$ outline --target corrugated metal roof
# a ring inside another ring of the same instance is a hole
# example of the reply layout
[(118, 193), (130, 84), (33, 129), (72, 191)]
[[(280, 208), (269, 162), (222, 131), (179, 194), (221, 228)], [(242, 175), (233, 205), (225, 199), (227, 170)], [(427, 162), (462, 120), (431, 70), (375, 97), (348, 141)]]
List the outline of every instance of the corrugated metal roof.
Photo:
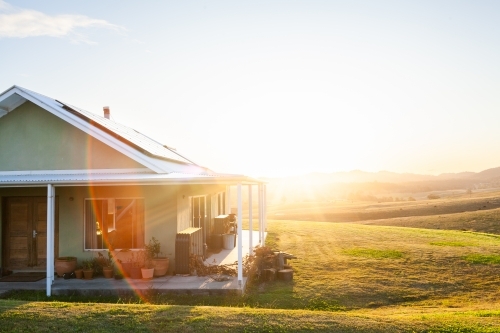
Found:
[(145, 135), (129, 127), (82, 109), (46, 96), (18, 86), (15, 86), (19, 89), (22, 90), (38, 99), (43, 103), (48, 105), (54, 108), (58, 108), (74, 114), (82, 119), (87, 121), (91, 124), (109, 132), (120, 139), (124, 143), (128, 144), (134, 148), (150, 154), (156, 157), (163, 158), (189, 164), (196, 164), (175, 151)]

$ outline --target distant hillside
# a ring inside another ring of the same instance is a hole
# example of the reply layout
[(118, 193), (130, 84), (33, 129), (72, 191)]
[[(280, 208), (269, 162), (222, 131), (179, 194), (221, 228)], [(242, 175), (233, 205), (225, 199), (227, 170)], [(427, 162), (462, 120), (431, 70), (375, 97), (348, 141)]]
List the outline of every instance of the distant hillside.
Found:
[(424, 175), (408, 173), (398, 173), (386, 171), (374, 172), (366, 172), (358, 170), (346, 172), (324, 173), (313, 173), (305, 175), (281, 178), (267, 178), (268, 183), (268, 195), (269, 203), (277, 203), (303, 201), (317, 201), (341, 199), (353, 199), (379, 201), (405, 200), (415, 193), (438, 191), (459, 190), (493, 188), (500, 187), (500, 167), (477, 172), (446, 173), (438, 175)]
[(323, 173), (312, 173), (304, 175), (281, 178), (268, 178), (265, 180), (272, 181), (286, 180), (291, 181), (316, 181), (342, 183), (362, 183), (371, 182), (404, 183), (420, 181), (435, 181), (455, 179), (461, 179), (482, 180), (486, 181), (493, 180), (500, 180), (500, 167), (485, 170), (477, 173), (473, 172), (449, 173), (445, 173), (438, 175), (425, 175), (409, 173), (398, 173), (386, 171), (372, 172), (368, 172), (356, 170), (345, 172)]

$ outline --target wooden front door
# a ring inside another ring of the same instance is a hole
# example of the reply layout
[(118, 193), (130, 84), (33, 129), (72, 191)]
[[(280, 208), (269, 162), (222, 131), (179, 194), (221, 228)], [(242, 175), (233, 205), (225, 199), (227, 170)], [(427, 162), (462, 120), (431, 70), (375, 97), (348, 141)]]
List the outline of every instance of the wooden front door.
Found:
[[(10, 197), (5, 200), (4, 209), (5, 210), (3, 227), (4, 241), (3, 249), (5, 266), (9, 269), (27, 269), (46, 270), (47, 246), (47, 197)], [(55, 237), (55, 252), (57, 257), (58, 233), (58, 207), (56, 198), (55, 222), (56, 226)]]

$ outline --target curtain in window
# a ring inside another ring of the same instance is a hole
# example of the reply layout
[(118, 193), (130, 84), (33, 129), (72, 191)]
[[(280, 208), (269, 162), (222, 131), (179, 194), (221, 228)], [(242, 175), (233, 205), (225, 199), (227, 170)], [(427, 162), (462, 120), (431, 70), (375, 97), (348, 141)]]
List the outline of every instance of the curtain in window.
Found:
[(145, 233), (144, 222), (144, 204), (143, 200), (135, 200), (136, 202), (135, 220), (134, 222), (135, 226), (134, 231), (135, 231), (134, 244), (133, 244), (135, 248), (143, 248), (144, 246)]
[(85, 249), (96, 249), (97, 244), (96, 233), (96, 216), (94, 208), (96, 201), (94, 200), (85, 200)]

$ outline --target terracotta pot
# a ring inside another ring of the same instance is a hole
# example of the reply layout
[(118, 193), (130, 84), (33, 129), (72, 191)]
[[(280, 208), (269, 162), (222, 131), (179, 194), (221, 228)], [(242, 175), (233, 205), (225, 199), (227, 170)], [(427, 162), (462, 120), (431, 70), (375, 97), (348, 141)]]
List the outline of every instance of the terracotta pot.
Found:
[(164, 275), (167, 273), (169, 266), (169, 258), (155, 258), (154, 260), (153, 258), (154, 271), (154, 275), (155, 277), (159, 277)]
[(153, 277), (155, 269), (153, 268), (141, 268), (142, 278), (142, 279), (146, 280), (150, 280), (154, 278)]
[(64, 273), (71, 273), (75, 271), (77, 264), (77, 258), (75, 257), (59, 257), (55, 259), (55, 268), (56, 272), (59, 277), (62, 277)]
[(87, 270), (88, 269), (84, 269), (83, 272), (84, 279), (89, 280), (93, 278), (93, 273), (94, 273), (93, 269)]
[(130, 278), (135, 279), (141, 279), (142, 277), (141, 268), (139, 267), (132, 266), (130, 269)]
[(83, 269), (76, 269), (75, 271), (75, 275), (77, 279), (82, 279), (83, 277)]
[(132, 267), (132, 263), (127, 262), (123, 262), (122, 264), (121, 262), (121, 273), (122, 273), (124, 277), (130, 277), (130, 271)]
[(103, 267), (103, 274), (105, 278), (113, 278), (114, 272), (113, 268), (111, 267)]

